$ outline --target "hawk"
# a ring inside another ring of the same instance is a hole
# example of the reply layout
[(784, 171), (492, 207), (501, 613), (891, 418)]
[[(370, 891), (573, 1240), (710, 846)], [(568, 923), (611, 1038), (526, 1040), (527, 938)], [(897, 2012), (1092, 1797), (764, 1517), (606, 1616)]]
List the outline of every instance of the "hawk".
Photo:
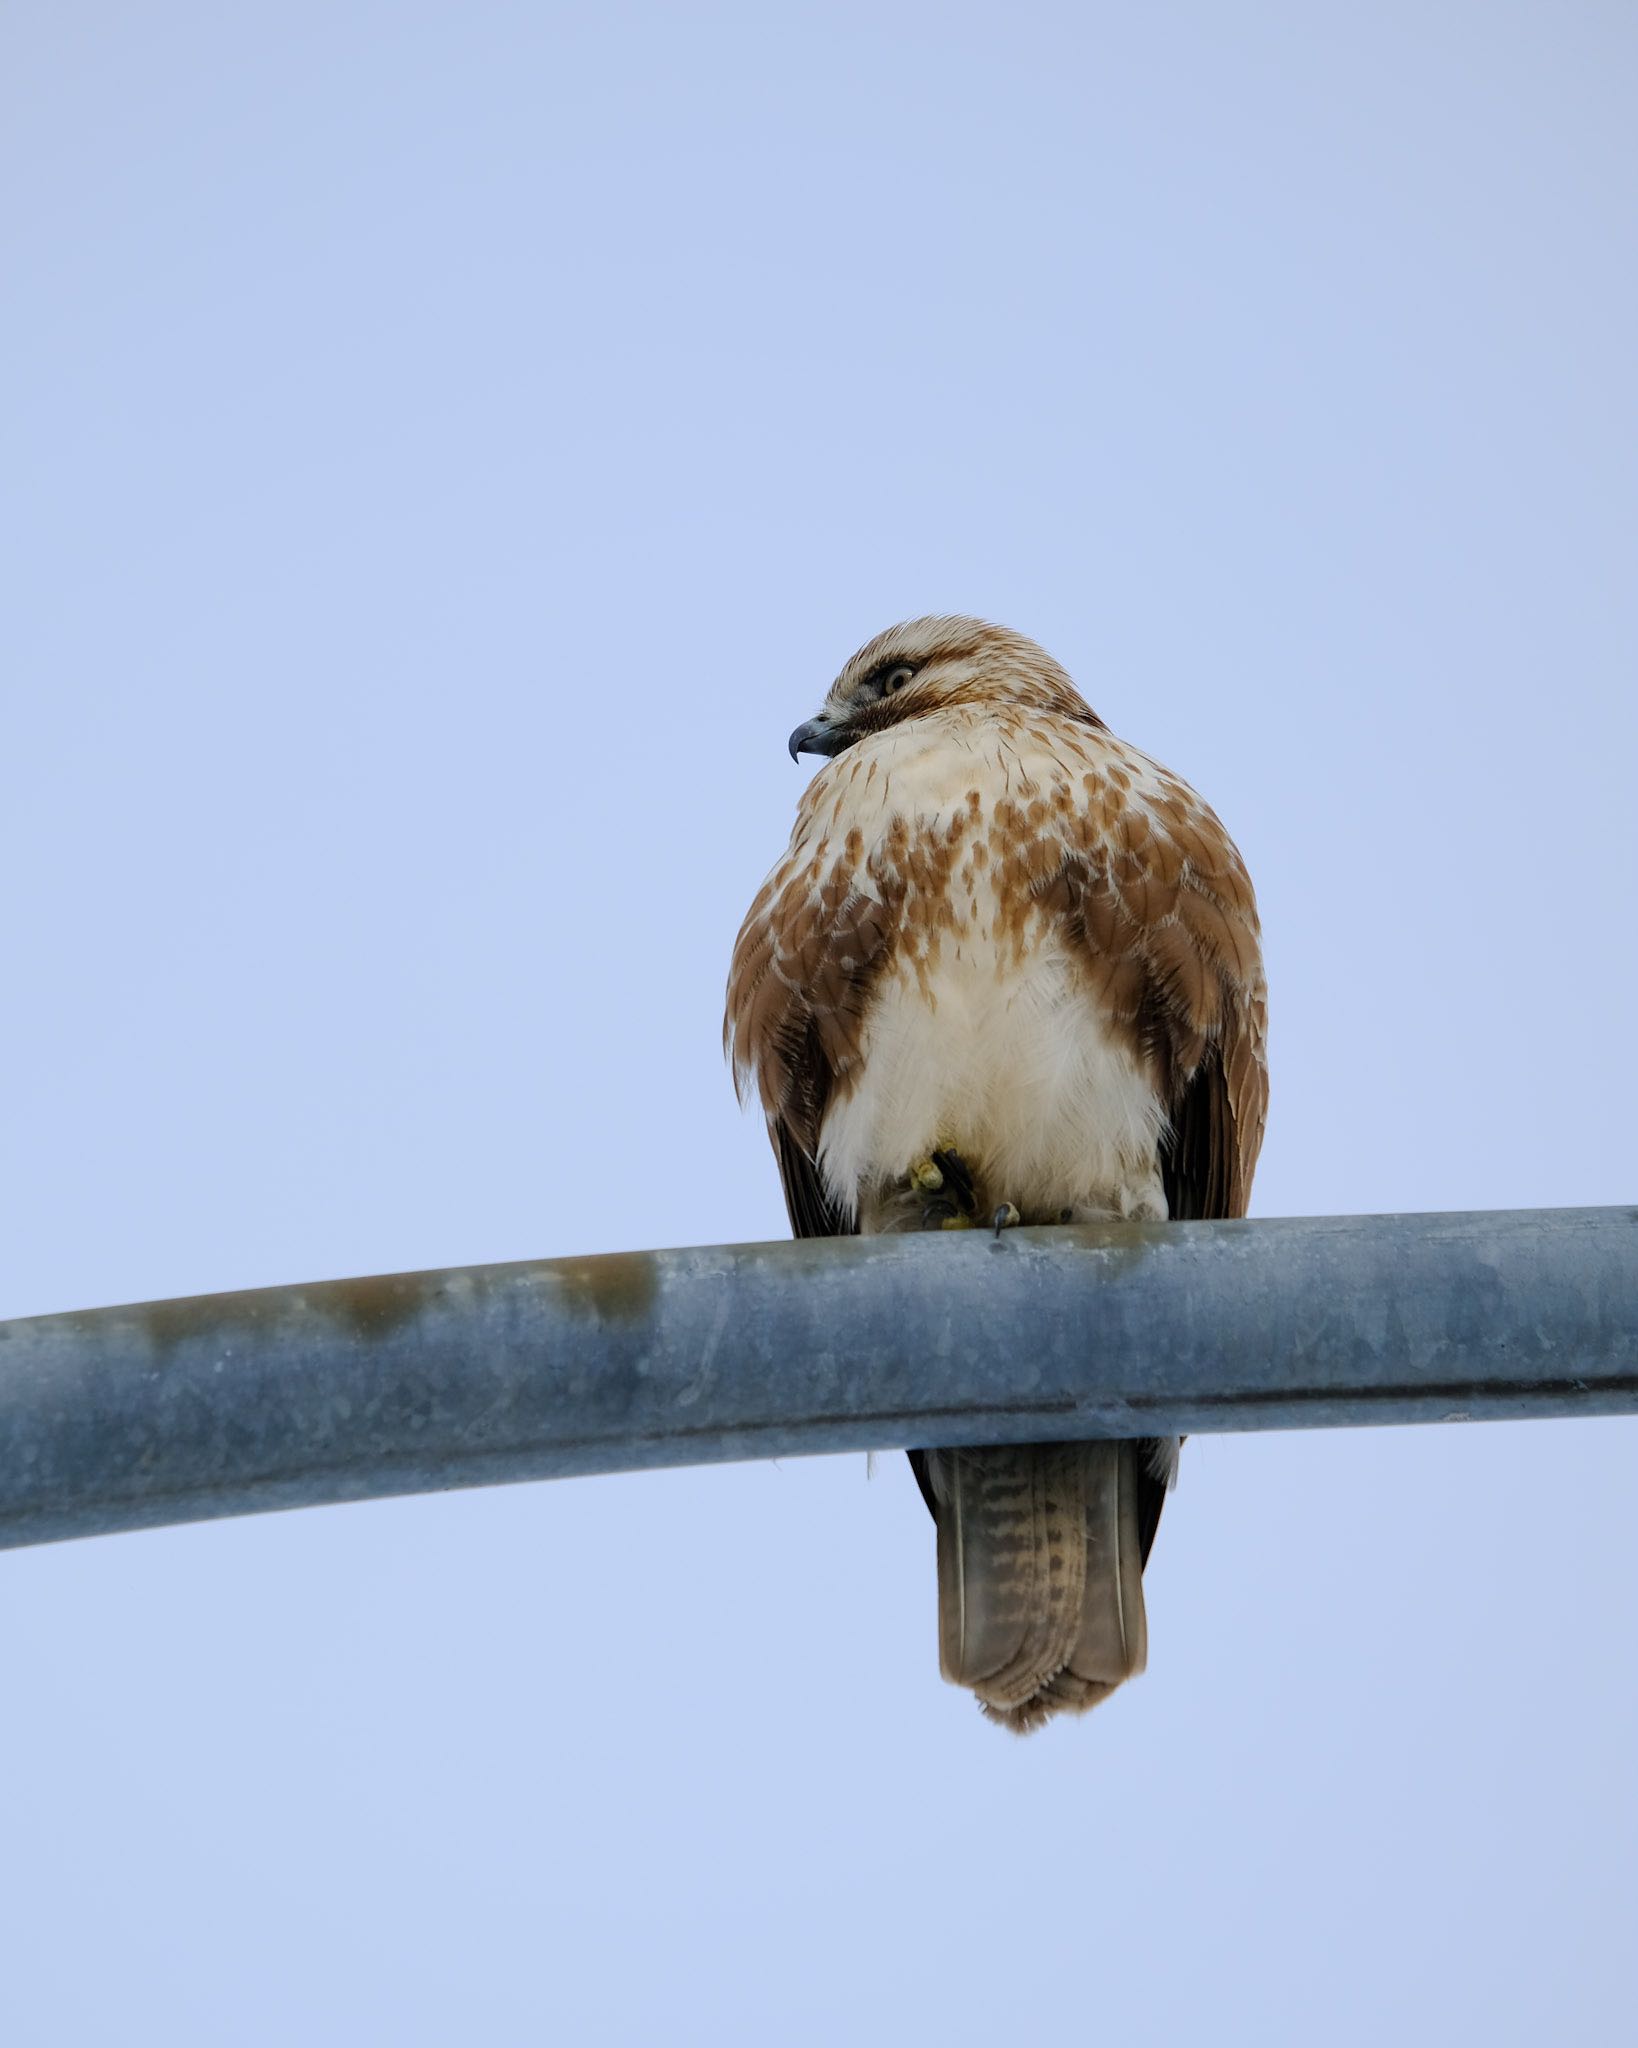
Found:
[[(754, 899), (734, 946), (724, 1033), (742, 1100), (754, 1091), (765, 1112), (794, 1233), (803, 1236), (1097, 1220), (1236, 1217), (1244, 1214), (1264, 1126), (1266, 1002), (1254, 895), (1241, 857), (1214, 813), (1181, 779), (1112, 734), (1052, 658), (1024, 636), (972, 618), (934, 616), (890, 628), (846, 663), (816, 716), (790, 735), (790, 754), (824, 757), (800, 804), (789, 847)], [(1099, 1702), (1146, 1663), (1142, 1573), (1178, 1460), (1178, 1439), (910, 1451), (937, 1533), (941, 1670), (1018, 1732)]]

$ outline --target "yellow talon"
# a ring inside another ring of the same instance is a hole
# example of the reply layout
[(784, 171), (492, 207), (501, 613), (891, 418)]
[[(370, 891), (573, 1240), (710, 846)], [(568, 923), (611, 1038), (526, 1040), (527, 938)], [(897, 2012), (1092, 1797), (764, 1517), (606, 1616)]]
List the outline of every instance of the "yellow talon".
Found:
[(919, 1191), (930, 1193), (940, 1191), (944, 1185), (944, 1176), (937, 1164), (929, 1157), (915, 1163), (911, 1169), (909, 1177), (912, 1185)]
[(942, 1219), (940, 1226), (943, 1230), (967, 1230), (973, 1227), (972, 1219), (964, 1215), (958, 1215)]

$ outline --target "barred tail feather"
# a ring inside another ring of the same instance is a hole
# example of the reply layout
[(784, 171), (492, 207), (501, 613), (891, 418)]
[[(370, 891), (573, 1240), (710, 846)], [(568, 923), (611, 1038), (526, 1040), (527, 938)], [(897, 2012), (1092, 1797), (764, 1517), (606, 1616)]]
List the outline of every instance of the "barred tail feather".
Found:
[(1084, 1712), (1145, 1667), (1146, 1641), (1139, 1504), (1147, 1442), (1106, 1441), (928, 1452), (925, 1459), (938, 1529), (940, 1664), (946, 1679), (974, 1690), (988, 1717), (1023, 1733), (1061, 1711)]

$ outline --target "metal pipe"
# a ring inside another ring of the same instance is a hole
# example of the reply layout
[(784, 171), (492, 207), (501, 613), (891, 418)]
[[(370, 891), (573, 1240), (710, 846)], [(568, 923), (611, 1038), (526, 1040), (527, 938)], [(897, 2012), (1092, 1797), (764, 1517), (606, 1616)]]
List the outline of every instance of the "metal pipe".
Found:
[(640, 1252), (324, 1283), (66, 1314), (0, 1324), (0, 1547), (253, 1511), (481, 1484), (729, 1459), (890, 1447), (1638, 1411), (1638, 1208), (1049, 1228)]

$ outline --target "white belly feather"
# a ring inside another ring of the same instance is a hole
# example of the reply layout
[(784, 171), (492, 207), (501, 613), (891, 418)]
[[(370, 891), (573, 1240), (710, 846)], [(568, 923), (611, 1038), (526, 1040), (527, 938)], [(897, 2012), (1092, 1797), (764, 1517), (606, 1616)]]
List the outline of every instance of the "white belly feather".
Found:
[(1152, 1082), (1126, 1047), (1113, 1041), (1061, 947), (1046, 946), (1002, 967), (995, 946), (970, 936), (957, 950), (948, 947), (925, 992), (913, 974), (898, 974), (876, 991), (855, 1090), (830, 1108), (821, 1133), (820, 1165), (835, 1196), (851, 1203), (857, 1191), (896, 1178), (943, 1143), (955, 1145), (991, 1187), (1036, 1214), (1082, 1206), (1125, 1214), (1166, 1214), (1156, 1160), (1163, 1119)]

